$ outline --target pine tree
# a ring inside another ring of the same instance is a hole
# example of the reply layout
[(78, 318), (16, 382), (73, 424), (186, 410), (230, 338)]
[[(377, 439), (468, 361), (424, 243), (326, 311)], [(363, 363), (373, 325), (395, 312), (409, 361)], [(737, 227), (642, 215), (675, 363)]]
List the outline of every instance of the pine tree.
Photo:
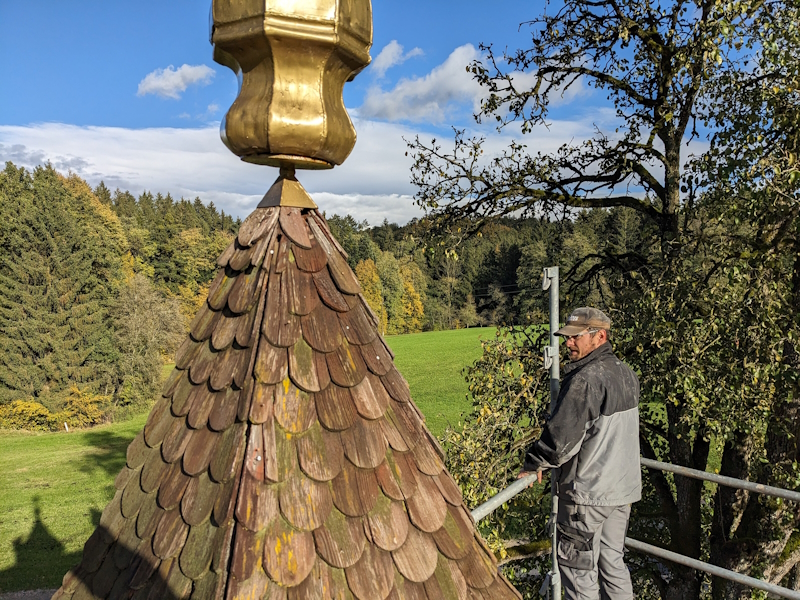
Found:
[(121, 218), (127, 217), (132, 218), (137, 216), (137, 211), (138, 211), (136, 198), (129, 192), (116, 189), (112, 201), (112, 207), (116, 215)]
[(94, 195), (104, 204), (108, 206), (112, 206), (112, 198), (110, 190), (106, 186), (102, 180), (96, 187), (94, 191)]
[(109, 308), (122, 278), (122, 257), (126, 244), (119, 221), (112, 211), (93, 195), (87, 184), (76, 177), (63, 178), (50, 167), (38, 168), (32, 174), (9, 163), (0, 175), (0, 356), (0, 402), (34, 397), (53, 409), (73, 384), (112, 392), (114, 383), (114, 364), (117, 358), (109, 312)]
[(144, 191), (139, 197), (136, 203), (136, 214), (139, 225), (144, 227), (151, 228), (156, 224), (157, 220), (156, 215), (154, 198), (150, 192)]

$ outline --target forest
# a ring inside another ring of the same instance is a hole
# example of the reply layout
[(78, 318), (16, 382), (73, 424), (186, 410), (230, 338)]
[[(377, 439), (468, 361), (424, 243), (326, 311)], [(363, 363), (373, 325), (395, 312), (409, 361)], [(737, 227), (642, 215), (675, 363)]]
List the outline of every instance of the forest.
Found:
[(88, 425), (139, 410), (150, 403), (161, 380), (162, 367), (174, 354), (215, 270), (216, 258), (235, 233), (238, 222), (210, 205), (143, 193), (138, 199), (121, 190), (112, 194), (101, 184), (94, 190), (75, 175), (63, 176), (47, 165), (29, 172), (8, 162), (0, 175), (0, 245), (0, 322), (2, 354), (0, 361), (0, 422), (3, 427), (49, 430)]
[[(164, 365), (170, 361), (216, 274), (216, 259), (233, 238), (241, 221), (196, 198), (174, 200), (170, 194), (143, 192), (138, 197), (119, 189), (111, 191), (102, 182), (93, 189), (76, 175), (63, 176), (47, 165), (31, 172), (8, 163), (0, 174), (0, 242), (5, 250), (0, 257), (0, 327), (4, 333), (0, 363), (0, 417), (3, 427), (52, 430), (91, 424), (140, 409), (152, 401)], [(635, 216), (624, 209), (588, 211), (569, 222), (507, 218), (498, 220), (454, 247), (428, 245), (425, 221), (373, 227), (348, 215), (326, 215), (331, 229), (341, 242), (386, 335), (489, 325), (540, 323), (544, 317), (537, 290), (542, 267), (566, 247), (573, 257), (596, 245), (606, 227), (615, 232), (610, 243), (632, 249), (639, 231)]]

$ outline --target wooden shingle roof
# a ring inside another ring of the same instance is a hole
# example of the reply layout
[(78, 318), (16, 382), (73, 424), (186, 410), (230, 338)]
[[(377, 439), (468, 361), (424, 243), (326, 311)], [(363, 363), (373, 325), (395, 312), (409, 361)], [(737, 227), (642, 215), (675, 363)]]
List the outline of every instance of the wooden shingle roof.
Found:
[(84, 550), (82, 563), (67, 574), (54, 600), (193, 598), (302, 599), (502, 599), (522, 598), (499, 572), (494, 557), (480, 538), (456, 484), (444, 467), (442, 453), (410, 395), (408, 385), (397, 369), (343, 251), (316, 210), (287, 207), (259, 208), (244, 221), (235, 241), (220, 255), (218, 274), (184, 344), (177, 353), (176, 366), (144, 428), (127, 449), (127, 464), (115, 481), (116, 492)]

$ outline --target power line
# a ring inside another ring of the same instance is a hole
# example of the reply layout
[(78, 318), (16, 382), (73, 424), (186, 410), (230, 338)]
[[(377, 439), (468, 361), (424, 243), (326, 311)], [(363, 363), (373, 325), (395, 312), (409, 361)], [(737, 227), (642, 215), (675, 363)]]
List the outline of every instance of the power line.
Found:
[[(501, 292), (505, 295), (513, 295), (521, 293), (528, 291), (533, 291), (533, 288), (524, 288), (516, 290), (503, 292)], [(474, 299), (475, 298), (490, 297), (494, 294), (473, 294)]]

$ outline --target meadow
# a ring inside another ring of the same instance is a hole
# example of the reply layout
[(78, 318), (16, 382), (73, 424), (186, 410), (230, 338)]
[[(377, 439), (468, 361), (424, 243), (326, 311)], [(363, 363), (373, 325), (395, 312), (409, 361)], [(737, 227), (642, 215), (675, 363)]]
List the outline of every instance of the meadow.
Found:
[[(0, 592), (58, 587), (64, 573), (78, 562), (83, 544), (96, 526), (103, 508), (113, 495), (113, 480), (124, 464), (126, 447), (144, 424), (147, 414), (141, 414), (125, 421), (69, 433), (52, 433), (0, 432)], [(494, 336), (494, 328), (476, 328), (461, 330), (392, 336), (386, 339), (394, 352), (396, 365), (409, 382), (413, 398), (426, 417), (428, 426), (435, 435), (440, 435), (448, 424), (457, 424), (463, 413), (470, 409), (462, 369), (481, 355), (480, 339)]]

